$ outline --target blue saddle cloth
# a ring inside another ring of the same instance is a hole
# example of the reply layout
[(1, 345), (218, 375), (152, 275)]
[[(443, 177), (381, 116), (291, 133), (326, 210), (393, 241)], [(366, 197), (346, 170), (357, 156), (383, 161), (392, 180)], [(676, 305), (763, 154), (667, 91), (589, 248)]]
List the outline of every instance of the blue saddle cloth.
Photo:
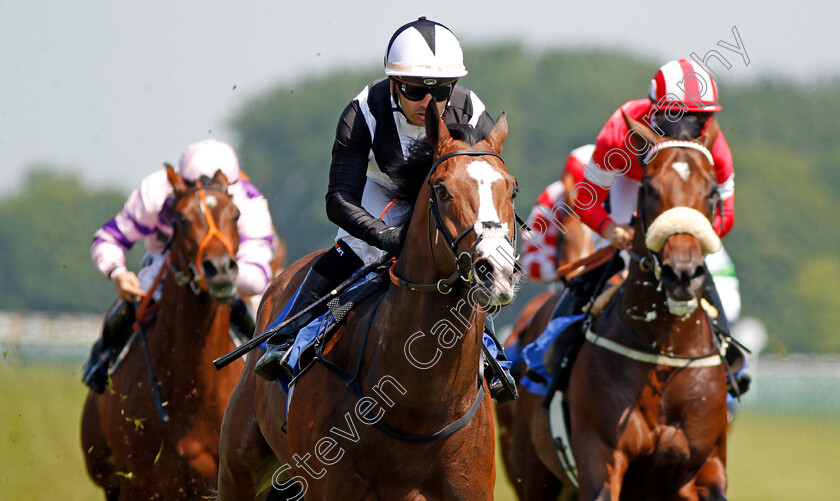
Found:
[[(304, 352), (310, 349), (319, 337), (325, 333), (333, 326), (338, 323), (331, 310), (327, 311), (313, 320), (299, 331), (290, 350), (287, 362), (296, 377), (305, 367), (301, 367), (301, 358)], [(378, 277), (378, 273), (372, 272), (358, 280), (342, 292), (340, 296), (352, 295), (366, 283)], [(280, 313), (265, 330), (271, 329), (287, 318), (291, 305), (300, 292), (299, 287)], [(482, 339), (491, 356), (498, 359), (499, 355), (496, 345), (492, 338), (485, 332)], [(278, 382), (288, 395), (290, 379), (278, 378)], [(499, 364), (504, 368), (509, 369), (514, 361), (508, 360), (499, 360)], [(267, 341), (258, 346), (263, 351), (267, 351)]]
[[(337, 323), (329, 308), (325, 313), (315, 318), (298, 332), (289, 353), (288, 364), (292, 369), (295, 376), (305, 367), (299, 367), (302, 353), (311, 347), (320, 335)], [(293, 296), (287, 303), (279, 314), (265, 330), (271, 329), (285, 320), (289, 314), (290, 308), (300, 291), (299, 287)], [(342, 294), (350, 293), (362, 285), (378, 276), (375, 272), (360, 278), (345, 290)], [(278, 382), (288, 395), (290, 379), (278, 378)], [(267, 351), (267, 341), (258, 346), (263, 351)]]
[[(553, 380), (552, 376), (548, 373), (544, 364), (544, 355), (553, 342), (568, 325), (582, 318), (584, 314), (572, 316), (558, 317), (550, 322), (543, 333), (533, 342), (521, 348), (513, 347), (507, 350), (508, 357), (513, 363), (524, 361), (530, 370), (543, 377), (546, 382), (542, 383), (530, 379), (526, 373), (519, 383), (530, 392), (538, 395), (545, 396)], [(733, 376), (738, 378), (749, 366), (745, 361), (744, 367)], [(728, 402), (732, 402), (737, 400), (730, 392), (726, 396)]]
[(557, 318), (550, 321), (545, 330), (537, 339), (520, 350), (512, 349), (507, 351), (509, 357), (513, 362), (524, 361), (530, 370), (544, 378), (546, 382), (542, 383), (535, 381), (524, 375), (520, 383), (527, 391), (538, 395), (545, 396), (553, 379), (548, 373), (544, 365), (544, 356), (549, 347), (564, 329), (570, 324), (582, 318), (584, 314)]

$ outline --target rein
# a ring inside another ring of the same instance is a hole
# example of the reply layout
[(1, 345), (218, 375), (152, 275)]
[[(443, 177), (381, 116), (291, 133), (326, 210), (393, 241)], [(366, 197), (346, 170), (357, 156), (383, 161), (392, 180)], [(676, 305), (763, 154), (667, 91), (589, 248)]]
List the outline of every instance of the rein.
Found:
[[(435, 235), (442, 235), (447, 249), (455, 262), (455, 270), (449, 277), (440, 279), (436, 283), (426, 284), (409, 282), (397, 276), (394, 270), (396, 261), (389, 267), (389, 277), (392, 284), (398, 287), (417, 292), (436, 292), (446, 296), (455, 287), (467, 287), (472, 279), (472, 252), (478, 244), (480, 235), (470, 251), (458, 252), (457, 247), (461, 240), (476, 229), (474, 224), (453, 238), (446, 229), (439, 211), (436, 192), (431, 185), (431, 178), (439, 165), (450, 158), (461, 155), (472, 156), (494, 156), (501, 159), (501, 155), (491, 150), (456, 150), (440, 157), (433, 162), (427, 180), (430, 189), (429, 206), (429, 220), (434, 223)], [(403, 442), (415, 444), (427, 444), (446, 437), (468, 425), (480, 407), (486, 392), (479, 378), (478, 391), (469, 410), (457, 420), (432, 434), (420, 436), (404, 434), (393, 430), (378, 420), (373, 425), (382, 432)], [(356, 370), (352, 376), (343, 369), (325, 359), (319, 346), (316, 356), (326, 367), (337, 375), (354, 394), (359, 402), (364, 398), (358, 379), (364, 349), (378, 306), (385, 295), (383, 294), (376, 302), (366, 327), (357, 357)], [(368, 408), (365, 412), (366, 417), (373, 422), (374, 418)], [(433, 240), (430, 233), (429, 238), (431, 247)], [(432, 248), (432, 256), (434, 260), (434, 252)]]
[(187, 271), (177, 270), (171, 262), (171, 260), (167, 260), (167, 264), (172, 270), (175, 281), (180, 287), (189, 284), (193, 293), (197, 295), (208, 289), (201, 264), (207, 246), (214, 237), (220, 240), (232, 257), (236, 257), (233, 245), (227, 237), (218, 229), (213, 216), (206, 202), (206, 190), (214, 190), (227, 194), (223, 189), (213, 186), (203, 186), (198, 180), (196, 186), (187, 190), (175, 198), (174, 207), (189, 194), (196, 193), (206, 222), (208, 226), (208, 231), (201, 242), (194, 262), (188, 262), (182, 249), (178, 249), (182, 261), (187, 262)]
[[(436, 235), (442, 235), (446, 246), (455, 263), (455, 271), (448, 277), (431, 284), (425, 284), (409, 282), (397, 276), (394, 270), (395, 263), (390, 267), (389, 274), (391, 283), (399, 287), (418, 292), (437, 292), (444, 295), (449, 294), (454, 287), (467, 287), (472, 279), (472, 250), (458, 253), (457, 247), (461, 240), (476, 229), (474, 225), (465, 229), (454, 238), (447, 231), (440, 214), (436, 192), (431, 185), (431, 178), (440, 164), (455, 156), (495, 156), (504, 162), (500, 154), (491, 150), (456, 150), (443, 155), (434, 161), (427, 177), (427, 183), (430, 189), (429, 204), (429, 220), (434, 223), (434, 228)], [(430, 234), (429, 240), (430, 248), (437, 239), (432, 239)], [(515, 236), (511, 243), (514, 249), (516, 248)], [(473, 250), (479, 241), (480, 236), (474, 244)], [(434, 252), (432, 248), (432, 256), (434, 260)], [(506, 234), (505, 238), (510, 242)]]
[[(485, 395), (484, 385), (479, 381), (479, 387), (476, 397), (468, 411), (458, 419), (434, 433), (427, 435), (408, 435), (393, 430), (381, 422), (381, 418), (377, 419), (371, 413), (369, 407), (360, 407), (358, 402), (356, 406), (357, 409), (364, 409), (365, 417), (372, 422), (374, 427), (390, 436), (407, 443), (418, 444), (424, 444), (433, 442), (451, 435), (466, 426), (472, 419), (480, 407)], [(377, 300), (369, 317), (356, 359), (356, 370), (352, 376), (345, 370), (329, 361), (324, 356), (322, 343), (316, 346), (315, 359), (320, 362), (327, 368), (337, 375), (354, 394), (359, 403), (365, 397), (358, 381), (358, 377), (367, 340), (378, 308), (385, 294), (381, 294)], [(294, 379), (300, 378), (301, 373)], [(294, 383), (293, 379), (290, 384)]]
[(556, 273), (556, 279), (560, 280), (564, 278), (569, 279), (583, 273), (584, 269), (578, 272), (578, 268), (584, 267), (591, 264), (590, 268), (595, 268), (607, 262), (616, 250), (610, 246), (606, 246), (585, 257), (557, 268)]
[[(723, 363), (726, 346), (722, 344), (720, 349), (698, 356), (687, 356), (665, 353), (643, 340), (627, 325), (619, 312), (617, 316), (619, 325), (643, 351), (632, 349), (612, 340), (601, 337), (588, 326), (585, 330), (586, 340), (600, 347), (634, 360), (651, 364), (682, 368), (714, 367)], [(653, 273), (661, 289), (662, 284), (660, 260), (657, 253), (645, 246), (645, 254), (641, 255), (633, 250), (629, 250), (631, 260), (637, 263), (642, 273)], [(670, 148), (691, 148), (704, 154), (710, 163), (714, 165), (711, 152), (701, 144), (690, 141), (675, 140), (658, 143), (641, 161), (646, 166), (654, 158), (659, 150)], [(649, 227), (646, 211), (647, 185), (643, 178), (638, 190), (637, 218), (642, 230), (643, 235), (647, 234)], [(716, 190), (715, 211), (712, 222), (719, 213), (723, 219), (723, 208), (721, 195)], [(619, 291), (615, 303), (620, 305), (623, 301), (623, 286)], [(716, 339), (713, 329), (713, 339)]]

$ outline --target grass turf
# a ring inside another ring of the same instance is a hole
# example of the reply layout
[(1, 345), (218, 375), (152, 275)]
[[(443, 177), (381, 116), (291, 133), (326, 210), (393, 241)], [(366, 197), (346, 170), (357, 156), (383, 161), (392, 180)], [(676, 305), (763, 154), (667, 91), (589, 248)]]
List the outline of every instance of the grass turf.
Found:
[[(0, 358), (0, 489), (0, 499), (12, 501), (30, 499), (98, 500), (104, 498), (88, 477), (83, 464), (79, 435), (81, 408), (86, 392), (80, 381), (80, 367), (64, 365), (21, 364)], [(728, 498), (736, 501), (815, 500), (834, 499), (840, 490), (840, 417), (813, 416), (805, 418), (792, 416), (775, 416), (744, 413), (738, 416), (730, 435), (728, 472), (730, 480)], [(499, 461), (496, 490), (496, 500), (514, 500), (515, 496)]]

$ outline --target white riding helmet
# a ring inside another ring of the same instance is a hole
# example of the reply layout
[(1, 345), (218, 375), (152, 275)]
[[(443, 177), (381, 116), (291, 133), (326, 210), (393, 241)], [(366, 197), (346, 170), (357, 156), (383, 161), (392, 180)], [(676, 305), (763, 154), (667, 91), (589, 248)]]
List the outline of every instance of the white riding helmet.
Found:
[(390, 39), (384, 60), (386, 75), (396, 77), (425, 77), (429, 79), (452, 80), (463, 77), (468, 74), (463, 63), (463, 53), (460, 45), (454, 34), (442, 24), (420, 17), (420, 18), (399, 28)]
[(205, 175), (212, 178), (217, 170), (221, 170), (227, 178), (229, 183), (235, 183), (239, 178), (240, 174), (239, 164), (233, 148), (227, 144), (213, 139), (208, 139), (188, 145), (181, 157), (179, 164), (179, 171), (182, 177), (189, 181), (194, 181)]

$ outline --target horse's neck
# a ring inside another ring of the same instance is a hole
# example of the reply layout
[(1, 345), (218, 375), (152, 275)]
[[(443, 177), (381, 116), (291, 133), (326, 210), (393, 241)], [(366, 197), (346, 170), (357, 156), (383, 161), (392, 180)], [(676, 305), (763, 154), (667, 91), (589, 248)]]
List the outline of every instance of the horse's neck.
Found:
[[(484, 325), (484, 313), (471, 307), (467, 289), (457, 288), (447, 295), (431, 292), (415, 292), (392, 286), (381, 304), (374, 323), (378, 328), (379, 336), (368, 341), (374, 345), (369, 380), (378, 380), (386, 376), (393, 376), (408, 392), (405, 396), (406, 405), (415, 409), (434, 409), (443, 411), (448, 407), (460, 407), (466, 402), (469, 406), (477, 390), (477, 381), (481, 352), (481, 335)], [(401, 258), (395, 270), (398, 276), (412, 282), (435, 283), (440, 277), (434, 272), (437, 268), (432, 260), (416, 256), (411, 252)], [(417, 244), (418, 249), (429, 249), (428, 243)]]
[(671, 313), (668, 308), (666, 295), (653, 273), (641, 271), (637, 263), (631, 261), (631, 267), (623, 288), (622, 294), (618, 296), (619, 306), (618, 314), (627, 327), (658, 350), (682, 355), (697, 350), (707, 350), (712, 337), (696, 335), (697, 330), (708, 330), (709, 326), (702, 307), (698, 307), (694, 312), (685, 316), (678, 316)]
[(210, 362), (216, 357), (229, 351), (231, 344), (228, 332), (230, 325), (230, 308), (204, 296), (198, 297), (187, 287), (177, 286), (172, 278), (168, 277), (164, 285), (158, 317), (154, 327), (154, 339), (149, 339), (154, 347), (154, 357), (170, 367), (190, 367), (200, 379), (211, 380), (215, 370)]

